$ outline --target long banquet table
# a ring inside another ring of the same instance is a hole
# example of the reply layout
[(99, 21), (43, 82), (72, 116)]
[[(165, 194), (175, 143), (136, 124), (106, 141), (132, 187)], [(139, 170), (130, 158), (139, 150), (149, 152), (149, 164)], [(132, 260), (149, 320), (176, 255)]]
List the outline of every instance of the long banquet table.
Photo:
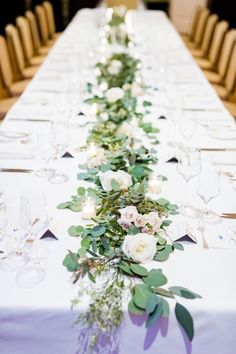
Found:
[[(82, 353), (78, 339), (81, 327), (74, 324), (78, 314), (89, 305), (82, 301), (72, 312), (70, 305), (78, 290), (78, 286), (71, 283), (70, 275), (61, 264), (68, 249), (75, 250), (79, 248), (79, 239), (68, 236), (67, 230), (70, 225), (86, 224), (80, 219), (80, 214), (55, 208), (58, 204), (69, 199), (78, 186), (87, 186), (87, 182), (77, 181), (78, 165), (84, 162), (86, 157), (84, 152), (78, 152), (78, 146), (85, 146), (88, 126), (81, 127), (72, 123), (71, 130), (72, 141), (69, 151), (75, 158), (62, 158), (59, 163), (61, 169), (69, 175), (69, 182), (62, 184), (50, 184), (46, 179), (40, 178), (31, 173), (0, 173), (0, 184), (4, 189), (9, 198), (15, 198), (23, 189), (27, 188), (43, 190), (47, 199), (49, 215), (53, 217), (51, 228), (60, 240), (40, 240), (47, 255), (47, 274), (45, 279), (33, 289), (22, 289), (17, 287), (15, 281), (15, 273), (0, 271), (0, 354), (69, 354)], [(222, 248), (214, 247), (214, 242), (209, 250), (203, 250), (200, 236), (195, 232), (199, 241), (197, 245), (187, 244), (184, 252), (174, 252), (168, 261), (161, 264), (162, 269), (168, 277), (170, 284), (182, 285), (200, 294), (203, 298), (192, 302), (185, 299), (180, 299), (189, 309), (195, 322), (195, 336), (191, 345), (180, 330), (173, 312), (168, 321), (161, 320), (154, 328), (146, 330), (142, 323), (131, 318), (126, 310), (124, 323), (120, 331), (120, 345), (113, 349), (112, 353), (199, 354), (232, 354), (236, 352), (236, 303), (235, 299), (236, 287), (235, 275), (236, 263), (236, 247)], [(144, 63), (143, 74), (146, 80), (152, 79), (154, 74), (147, 64), (152, 64), (156, 56), (163, 52), (168, 53), (168, 68), (170, 80), (178, 81), (177, 89), (203, 97), (211, 97), (214, 109), (203, 109), (198, 112), (198, 132), (191, 140), (192, 145), (201, 148), (236, 148), (236, 140), (217, 140), (210, 137), (204, 124), (234, 124), (234, 120), (225, 109), (197, 66), (171, 23), (162, 12), (150, 11), (132, 11), (131, 17), (137, 45), (136, 49), (140, 54)], [(57, 118), (58, 112), (55, 108), (58, 93), (65, 91), (66, 87), (65, 81), (69, 74), (67, 62), (81, 52), (84, 56), (99, 39), (99, 26), (104, 13), (103, 9), (90, 10), (86, 9), (79, 12), (59, 39), (35, 77), (15, 106), (11, 110), (0, 128), (6, 130), (10, 128), (29, 131), (35, 136), (37, 132), (50, 129), (50, 120)], [(160, 128), (159, 139), (159, 171), (168, 178), (163, 187), (163, 196), (178, 205), (183, 199), (185, 191), (184, 179), (176, 171), (176, 164), (164, 163), (171, 155), (166, 144), (172, 140), (184, 141), (170, 120), (158, 119), (163, 113), (160, 92), (153, 90), (151, 100), (154, 104), (147, 119)], [(210, 205), (218, 213), (236, 211), (236, 192), (225, 175), (222, 179), (221, 193)], [(0, 155), (0, 167), (29, 168), (35, 170), (42, 167), (43, 161), (32, 156), (27, 159), (8, 159)], [(212, 152), (213, 160), (217, 162), (217, 168), (232, 171), (236, 163), (236, 151)], [(189, 199), (197, 208), (202, 205), (196, 191), (197, 177), (190, 182)], [(210, 245), (218, 231), (218, 225), (207, 225)], [(236, 230), (236, 220), (222, 221)], [(189, 218), (188, 222), (196, 229), (196, 221)], [(151, 262), (147, 267), (161, 267), (155, 262)], [(182, 216), (174, 216), (173, 221), (180, 220)], [(80, 117), (82, 124), (86, 117)]]

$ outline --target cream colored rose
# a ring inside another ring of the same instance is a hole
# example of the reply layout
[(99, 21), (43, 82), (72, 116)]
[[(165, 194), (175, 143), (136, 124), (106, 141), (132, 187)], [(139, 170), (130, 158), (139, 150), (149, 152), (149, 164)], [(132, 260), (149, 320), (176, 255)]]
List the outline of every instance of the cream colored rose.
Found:
[(122, 62), (121, 62), (118, 60), (112, 60), (110, 64), (107, 69), (107, 70), (110, 75), (117, 75), (121, 72), (122, 66)]
[(116, 133), (117, 136), (122, 136), (130, 138), (134, 137), (133, 136), (133, 128), (129, 123), (125, 122), (123, 122), (117, 130)]
[(146, 223), (147, 225), (147, 217), (146, 215), (138, 214), (135, 220), (134, 221), (134, 225), (137, 227), (143, 227), (141, 228), (145, 227)]
[(148, 224), (143, 231), (152, 233), (157, 232), (160, 230), (160, 227), (162, 223), (162, 219), (159, 216), (157, 212), (150, 212), (150, 213), (146, 215), (147, 219), (147, 224)]
[(122, 247), (122, 250), (127, 257), (131, 258), (136, 261), (143, 263), (146, 263), (152, 261), (156, 252), (156, 243), (157, 241), (155, 237), (151, 235), (142, 233), (138, 233), (140, 234), (132, 235), (127, 235), (124, 240)]
[(107, 161), (107, 160), (104, 149), (101, 148), (96, 151), (97, 152), (88, 156), (87, 164), (88, 168), (94, 168), (102, 165), (106, 163)]
[(112, 88), (108, 90), (107, 89), (106, 95), (105, 95), (109, 103), (114, 103), (119, 100), (123, 98), (124, 94), (124, 92), (121, 88), (117, 87), (114, 87)]
[(102, 188), (106, 191), (111, 191), (112, 189), (111, 183), (114, 179), (119, 185), (122, 190), (128, 189), (132, 184), (132, 180), (130, 175), (121, 170), (119, 170), (115, 172), (113, 171), (108, 171), (104, 173), (100, 176), (100, 180), (102, 185)]
[(138, 83), (134, 82), (132, 85), (131, 91), (132, 95), (133, 96), (138, 97), (136, 96), (141, 96), (143, 94), (143, 90), (142, 88)]
[(124, 208), (119, 210), (121, 216), (121, 220), (125, 222), (131, 223), (135, 221), (138, 215), (138, 212), (136, 207), (134, 206), (128, 206)]

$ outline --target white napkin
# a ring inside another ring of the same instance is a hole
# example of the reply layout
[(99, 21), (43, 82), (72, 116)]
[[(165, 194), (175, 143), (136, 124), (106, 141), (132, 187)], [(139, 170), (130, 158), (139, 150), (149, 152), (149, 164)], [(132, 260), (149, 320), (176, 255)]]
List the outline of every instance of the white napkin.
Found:
[(17, 143), (11, 144), (6, 143), (0, 145), (0, 159), (32, 159), (35, 157), (36, 153), (36, 147), (29, 144), (30, 145), (18, 144)]
[(210, 248), (222, 248), (227, 249), (232, 248), (236, 248), (236, 238), (232, 230), (223, 222), (221, 224), (213, 225), (207, 225), (206, 223), (206, 227), (205, 236), (206, 238)]

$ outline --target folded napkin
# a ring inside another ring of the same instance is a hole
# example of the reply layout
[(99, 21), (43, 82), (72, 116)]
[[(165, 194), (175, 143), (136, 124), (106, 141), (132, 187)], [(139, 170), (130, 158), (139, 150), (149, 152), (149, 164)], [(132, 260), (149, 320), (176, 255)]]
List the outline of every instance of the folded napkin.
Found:
[(75, 157), (68, 152), (65, 152), (62, 156), (62, 158), (73, 158)]
[(210, 248), (223, 248), (225, 249), (236, 248), (236, 236), (234, 233), (225, 222), (220, 223), (222, 224), (217, 224), (217, 227), (213, 225), (206, 224), (206, 228), (205, 235), (206, 238)]
[(41, 239), (49, 239), (58, 240), (58, 239), (50, 229), (47, 229), (44, 233), (40, 238)]
[(0, 145), (0, 159), (32, 159), (34, 158), (36, 154), (36, 150), (35, 146), (29, 145), (31, 144), (26, 145), (18, 143), (5, 143), (1, 144)]
[(168, 231), (169, 236), (173, 242), (184, 242), (197, 243), (197, 240), (195, 236), (194, 237), (194, 232), (190, 226), (183, 220), (176, 222), (171, 225)]

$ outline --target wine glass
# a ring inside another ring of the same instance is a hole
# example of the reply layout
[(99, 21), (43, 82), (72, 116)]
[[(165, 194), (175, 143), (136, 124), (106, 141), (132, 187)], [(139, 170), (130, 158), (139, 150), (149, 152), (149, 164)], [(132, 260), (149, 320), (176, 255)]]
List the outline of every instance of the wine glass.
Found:
[(50, 134), (47, 134), (39, 132), (37, 136), (38, 148), (38, 156), (44, 161), (46, 166), (40, 169), (35, 172), (35, 175), (39, 177), (48, 177), (54, 174), (55, 170), (51, 168), (47, 167), (52, 160), (55, 155), (55, 149), (51, 146), (50, 141)]
[[(62, 155), (66, 150), (68, 147), (70, 143), (70, 137), (69, 126), (68, 122), (64, 121), (55, 121), (52, 123), (51, 134), (51, 144), (56, 150), (56, 159), (58, 163), (60, 161), (59, 160)], [(55, 171), (53, 175), (48, 178), (49, 182), (52, 183), (58, 184), (66, 182), (68, 180), (68, 176), (60, 172), (56, 171)]]
[(41, 236), (41, 231), (45, 224), (49, 221), (46, 200), (44, 193), (37, 191), (27, 190), (22, 195), (22, 223), (27, 231), (28, 231), (28, 235), (24, 242), (24, 251), (26, 255), (30, 258), (26, 265), (19, 270), (16, 275), (16, 283), (18, 287), (25, 288), (31, 288), (36, 285), (44, 279), (46, 275), (45, 263), (45, 259), (40, 255), (39, 242), (38, 238)]
[(188, 141), (196, 134), (197, 126), (197, 121), (196, 112), (185, 111), (183, 110), (182, 114), (179, 121), (179, 130), (181, 134), (186, 141)]
[(6, 230), (7, 222), (6, 208), (4, 203), (3, 201), (0, 205), (0, 241), (2, 241)]
[(199, 177), (199, 181), (197, 191), (198, 194), (204, 203), (204, 210), (202, 210), (202, 216), (206, 222), (211, 223), (216, 223), (220, 221), (220, 219), (219, 215), (212, 211), (208, 209), (208, 205), (210, 201), (211, 201), (219, 195), (220, 191), (220, 176), (219, 174), (210, 163), (205, 163), (203, 168)]
[[(189, 181), (200, 173), (201, 167), (201, 155), (200, 150), (192, 148), (188, 148), (186, 147), (181, 150), (179, 155), (178, 157), (178, 161), (177, 170), (179, 173), (184, 179), (186, 183), (186, 186), (184, 192), (185, 197), (187, 198), (188, 194), (188, 187)], [(179, 208), (180, 213), (185, 216), (188, 217), (196, 217), (196, 209), (191, 205), (187, 203), (189, 202), (184, 202)]]

